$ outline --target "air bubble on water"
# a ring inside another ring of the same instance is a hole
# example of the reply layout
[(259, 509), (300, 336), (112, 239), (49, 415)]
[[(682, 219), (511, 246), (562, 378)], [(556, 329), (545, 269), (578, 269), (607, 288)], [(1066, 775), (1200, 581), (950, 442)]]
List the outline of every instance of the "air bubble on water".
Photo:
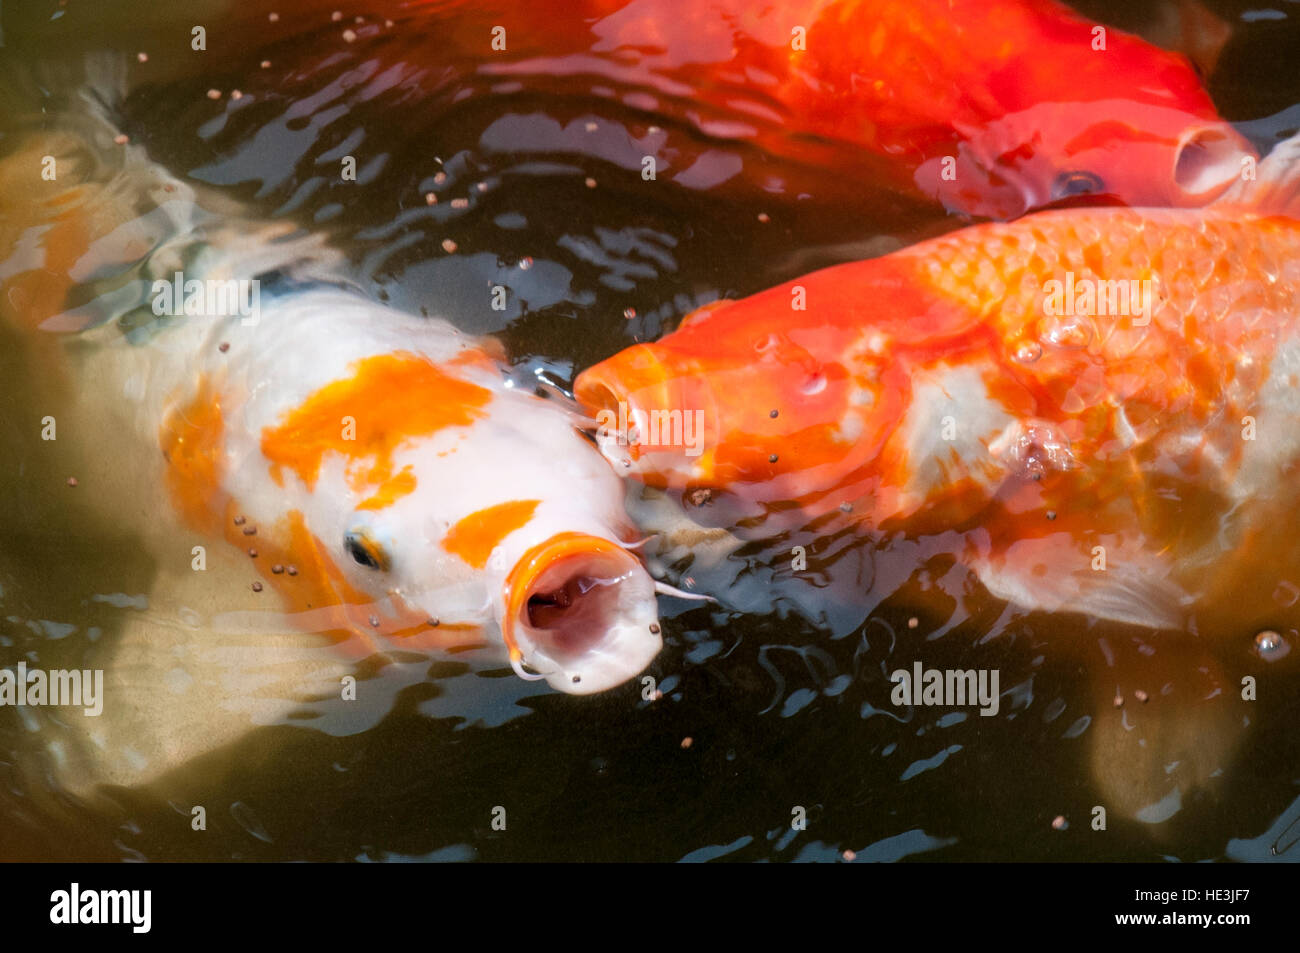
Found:
[(531, 269), (534, 263), (534, 259), (530, 256), (526, 256), (520, 260), (518, 264), (521, 270), (527, 270)]
[(1066, 437), (1049, 424), (1036, 421), (1016, 421), (990, 444), (989, 449), (993, 457), (1000, 460), (1010, 471), (1028, 479), (1039, 480), (1049, 471), (1065, 471), (1073, 466), (1073, 458), (1069, 441)]
[(822, 392), (827, 387), (827, 379), (825, 374), (819, 371), (811, 376), (801, 387), (802, 393), (809, 396), (815, 395)]
[(1087, 347), (1092, 337), (1092, 330), (1087, 319), (1079, 315), (1057, 319), (1049, 323), (1043, 337), (1045, 342), (1059, 348), (1078, 349)]
[(1290, 645), (1287, 639), (1277, 631), (1271, 630), (1265, 630), (1260, 632), (1255, 636), (1254, 643), (1256, 654), (1262, 659), (1269, 662), (1277, 661), (1289, 655)]
[(623, 313), (623, 317), (627, 320), (633, 320), (637, 315), (637, 311), (633, 308), (630, 307), (625, 309)]
[(1018, 362), (1024, 364), (1030, 364), (1036, 362), (1042, 355), (1042, 347), (1037, 341), (1027, 341), (1021, 343), (1016, 349), (1014, 353), (1014, 359)]

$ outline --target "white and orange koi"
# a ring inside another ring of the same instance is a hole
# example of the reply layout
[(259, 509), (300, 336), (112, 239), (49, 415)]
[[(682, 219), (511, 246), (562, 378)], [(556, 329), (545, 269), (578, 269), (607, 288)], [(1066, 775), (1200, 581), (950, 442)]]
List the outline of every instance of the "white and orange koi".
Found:
[(221, 532), (235, 545), (257, 544), (256, 568), (299, 611), (316, 610), (314, 627), (402, 637), (435, 625), (441, 632), (499, 630), (518, 672), (524, 663), (566, 692), (591, 693), (612, 687), (643, 671), (660, 649), (653, 581), (623, 544), (630, 536), (617, 479), (559, 406), (509, 386), (487, 345), (464, 337), (445, 322), (412, 318), (338, 290), (313, 290), (271, 301), (251, 328), (236, 317), (220, 320), (193, 336), (196, 350), (186, 371), (192, 382), (159, 393), (142, 417), (155, 418), (171, 497), (194, 525)]
[[(515, 671), (570, 693), (594, 693), (640, 674), (661, 648), (654, 582), (627, 547), (635, 535), (622, 507), (622, 484), (579, 429), (574, 411), (511, 386), (495, 342), (466, 337), (445, 321), (410, 316), (314, 279), (278, 293), (239, 294), (239, 281), (256, 283), (314, 240), (285, 236), (291, 228), (225, 221), (195, 203), (193, 190), (150, 163), (138, 146), (117, 144), (107, 120), (91, 111), (84, 139), (110, 158), (62, 179), (5, 197), (0, 228), (0, 318), (82, 390), (119, 395), (109, 400), (88, 397), (65, 415), (64, 428), (120, 430), (115, 439), (151, 448), (143, 460), (105, 466), (97, 487), (116, 480), (122, 498), (155, 515), (174, 508), (189, 528), (224, 537), (248, 553), (250, 567), (284, 597), (299, 627), (331, 636), (354, 655), (394, 646), (452, 646), (501, 634)], [(40, 156), (77, 145), (78, 137), (43, 134), (4, 163), (0, 181), (40, 172)], [(68, 299), (78, 284), (98, 294), (78, 308)], [(225, 301), (224, 314), (204, 314), (211, 300)], [(206, 263), (176, 276), (181, 260)]]

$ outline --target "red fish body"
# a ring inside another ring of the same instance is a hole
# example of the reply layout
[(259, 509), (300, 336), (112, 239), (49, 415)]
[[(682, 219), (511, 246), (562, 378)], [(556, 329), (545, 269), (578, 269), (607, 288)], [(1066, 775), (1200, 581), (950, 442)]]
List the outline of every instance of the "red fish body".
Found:
[(750, 298), (703, 309), (659, 342), (631, 348), (579, 376), (575, 392), (592, 411), (697, 408), (703, 413), (702, 451), (692, 457), (669, 442), (604, 441), (608, 454), (645, 481), (686, 495), (733, 499), (741, 510), (733, 522), (759, 536), (814, 523), (822, 534), (847, 521), (876, 531), (921, 534), (956, 528), (968, 534), (967, 558), (990, 591), (1030, 607), (1073, 608), (1121, 621), (1175, 627), (1198, 592), (1226, 590), (1234, 557), (1284, 550), (1288, 542), (1269, 530), (1269, 521), (1295, 504), (1293, 475), (1300, 459), (1300, 230), (1294, 197), (1296, 144), (1285, 143), (1228, 201), (1207, 210), (1076, 209), (1045, 212), (1012, 224), (978, 226), (883, 257), (824, 270)]
[[(279, 4), (276, 20), (259, 27), (273, 60), (272, 77), (283, 75), (282, 60), (296, 64), (279, 84), (301, 82), (316, 69), (355, 65), (361, 100), (392, 94), (404, 118), (428, 104), (444, 110), (488, 95), (521, 102), (519, 123), (484, 135), (483, 147), (508, 152), (585, 153), (646, 174), (645, 157), (654, 157), (654, 175), (696, 190), (739, 184), (761, 193), (847, 201), (871, 211), (935, 200), (966, 215), (1007, 218), (1079, 193), (1103, 194), (1128, 205), (1185, 206), (1205, 204), (1226, 188), (1251, 148), (1219, 117), (1188, 61), (1120, 31), (1101, 28), (1053, 0), (785, 0), (757, 7), (742, 0), (588, 0), (563, 4), (367, 3), (339, 18), (314, 1)], [(612, 101), (635, 116), (618, 142), (591, 130), (591, 101)], [(540, 93), (547, 113), (534, 116), (525, 105)], [(295, 38), (293, 48), (274, 49), (277, 38)], [(734, 148), (736, 144), (759, 147), (759, 156)]]

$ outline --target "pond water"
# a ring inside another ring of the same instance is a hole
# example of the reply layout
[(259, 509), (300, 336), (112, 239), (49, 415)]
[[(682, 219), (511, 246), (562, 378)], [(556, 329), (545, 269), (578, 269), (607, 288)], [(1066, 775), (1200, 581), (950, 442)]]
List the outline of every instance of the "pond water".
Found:
[[(82, 739), (80, 714), (0, 707), (0, 857), (10, 860), (836, 860), (850, 850), (861, 860), (1294, 860), (1300, 858), (1299, 650), (1267, 663), (1256, 653), (1254, 629), (1181, 639), (1073, 616), (1026, 615), (987, 595), (942, 536), (852, 555), (863, 598), (845, 606), (825, 580), (848, 540), (827, 540), (798, 579), (772, 570), (770, 552), (741, 549), (723, 575), (740, 597), (713, 606), (662, 596), (665, 649), (647, 672), (663, 697), (647, 700), (638, 681), (594, 697), (569, 696), (517, 679), (499, 655), (474, 650), (358, 663), (369, 701), (241, 709), (248, 731), (208, 747), (196, 742), (147, 785), (69, 784), (62, 768)], [(811, 192), (794, 202), (710, 188), (644, 187), (635, 142), (652, 133), (653, 117), (600, 100), (528, 90), (476, 96), (423, 109), (411, 89), (436, 82), (437, 71), (382, 81), (383, 68), (437, 48), (368, 41), (372, 3), (356, 43), (338, 44), (336, 26), (279, 33), (265, 19), (275, 2), (205, 3), (183, 14), (151, 4), (36, 1), (0, 12), (0, 64), (11, 78), (0, 113), (0, 155), (35, 129), (55, 130), (55, 106), (38, 92), (75, 79), (86, 55), (112, 53), (127, 64), (125, 97), (112, 106), (120, 129), (174, 175), (258, 222), (286, 220), (322, 235), (345, 256), (342, 271), (363, 293), (409, 313), (444, 316), (468, 332), (500, 335), (519, 381), (543, 379), (567, 391), (578, 372), (633, 342), (657, 338), (698, 305), (759, 290), (821, 266), (871, 256), (964, 222), (922, 209), (884, 220)], [(0, 666), (142, 667), (164, 693), (237, 655), (258, 630), (175, 604), (158, 588), (159, 559), (139, 526), (71, 493), (64, 480), (84, 457), (144, 452), (107, 434), (41, 441), (42, 410), (71, 391), (92, 402), (124, 400), (41, 360), (48, 350), (0, 321), (0, 504), (8, 529), (0, 548)], [(1300, 5), (1211, 0), (1206, 6), (1233, 30), (1206, 83), (1220, 111), (1263, 151), (1300, 124)], [(926, 668), (998, 671), (999, 712), (890, 704), (890, 673), (923, 658)], [(1158, 35), (1165, 6), (1090, 0), (1077, 8), (1114, 25)], [(1277, 566), (1275, 630), (1295, 649), (1300, 568)], [(161, 634), (152, 656), (119, 652), (120, 633), (143, 617)], [(1249, 673), (1259, 679), (1249, 716), (1212, 701)], [(213, 45), (200, 66), (188, 46), (190, 23), (204, 22)], [(721, 162), (766, 163), (749, 147), (713, 142)], [(339, 157), (359, 155), (357, 181), (339, 180)], [(144, 509), (166, 505), (160, 487), (138, 487)], [(494, 311), (485, 287), (506, 286), (509, 307)], [(1109, 806), (1106, 833), (1090, 829), (1095, 805)], [(207, 830), (192, 830), (192, 806), (206, 807)], [(686, 141), (695, 133), (665, 120), (663, 133)]]

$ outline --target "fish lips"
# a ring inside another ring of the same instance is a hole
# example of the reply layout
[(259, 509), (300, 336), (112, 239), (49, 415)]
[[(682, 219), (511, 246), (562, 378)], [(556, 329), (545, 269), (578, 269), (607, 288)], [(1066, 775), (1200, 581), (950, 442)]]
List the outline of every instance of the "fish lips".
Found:
[(525, 663), (556, 689), (572, 694), (591, 694), (614, 688), (644, 671), (662, 649), (654, 582), (636, 557), (614, 541), (579, 533), (565, 533), (554, 537), (526, 552), (505, 580), (500, 618), (501, 630), (511, 654), (512, 664)]

